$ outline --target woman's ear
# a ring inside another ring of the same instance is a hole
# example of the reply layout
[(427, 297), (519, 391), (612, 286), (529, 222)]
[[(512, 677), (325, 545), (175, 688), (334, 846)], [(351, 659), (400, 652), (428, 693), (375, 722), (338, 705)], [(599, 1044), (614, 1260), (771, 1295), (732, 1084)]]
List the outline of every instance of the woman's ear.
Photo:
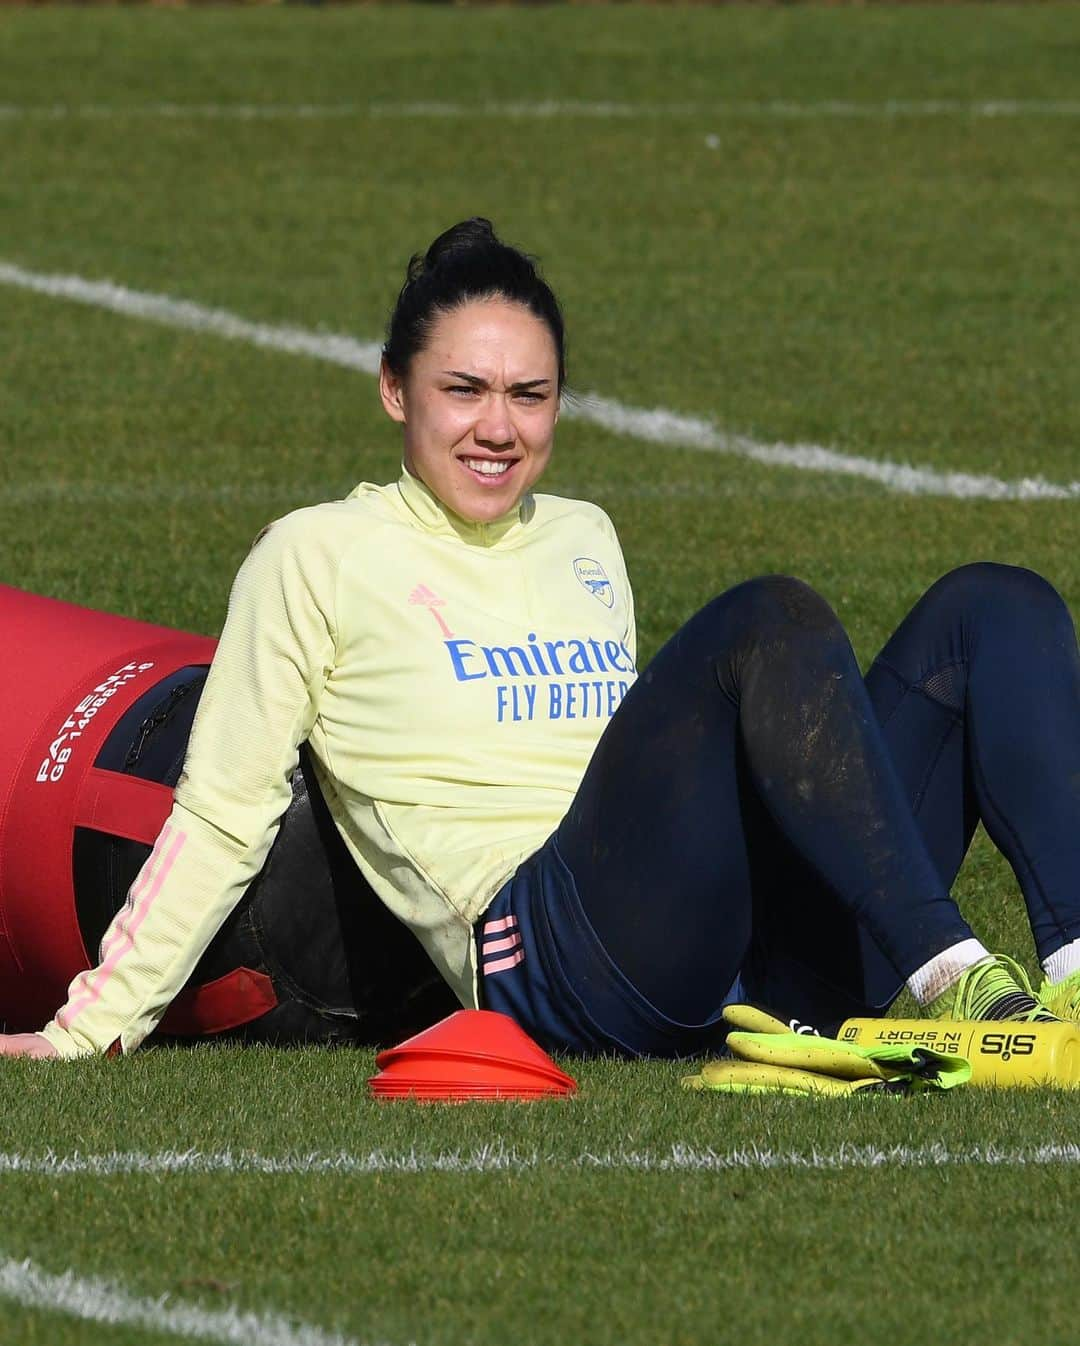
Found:
[(379, 375), (379, 388), (382, 404), (388, 416), (396, 422), (404, 424), (407, 419), (406, 415), (403, 380), (389, 368), (385, 360), (381, 360)]

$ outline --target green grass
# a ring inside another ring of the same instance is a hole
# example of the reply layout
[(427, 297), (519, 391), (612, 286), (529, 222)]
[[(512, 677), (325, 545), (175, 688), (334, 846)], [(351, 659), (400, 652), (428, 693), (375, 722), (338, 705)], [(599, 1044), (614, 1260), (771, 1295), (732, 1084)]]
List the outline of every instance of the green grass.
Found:
[[(981, 1323), (1001, 1323), (1000, 1341), (1028, 1340), (1027, 1316), (1067, 1338), (1074, 1308), (1061, 1292), (1060, 1229), (1068, 1223), (1075, 1186), (1056, 1167), (964, 1167), (846, 1171), (641, 1172), (583, 1167), (580, 1156), (634, 1153), (662, 1159), (676, 1142), (696, 1150), (836, 1153), (840, 1145), (924, 1148), (932, 1141), (959, 1153), (978, 1143), (1013, 1152), (1038, 1138), (1071, 1133), (1075, 1103), (1068, 1095), (969, 1094), (907, 1101), (880, 1099), (832, 1103), (738, 1101), (681, 1092), (676, 1064), (575, 1063), (582, 1093), (569, 1103), (442, 1108), (373, 1104), (363, 1097), (369, 1054), (208, 1050), (55, 1068), (22, 1064), (9, 1070), (11, 1102), (0, 1125), (0, 1149), (108, 1152), (181, 1150), (462, 1156), (490, 1145), (534, 1162), (535, 1168), (504, 1173), (423, 1172), (342, 1176), (22, 1177), (3, 1180), (21, 1202), (5, 1202), (5, 1242), (54, 1272), (71, 1264), (150, 1296), (168, 1291), (211, 1308), (225, 1300), (256, 1310), (268, 1303), (306, 1320), (335, 1326), (363, 1340), (497, 1343), (513, 1334), (531, 1342), (721, 1341), (730, 1329), (754, 1344), (784, 1339), (831, 1340), (841, 1331), (917, 1344), (933, 1321), (935, 1340), (960, 1342)], [(47, 1340), (60, 1344), (98, 1339), (53, 1318)]]
[[(248, 318), (377, 337), (409, 253), (461, 215), (483, 213), (541, 257), (568, 310), (572, 384), (637, 404), (708, 416), (728, 430), (949, 470), (1080, 479), (1079, 141), (1076, 116), (798, 117), (733, 114), (741, 101), (1080, 100), (1080, 7), (924, 9), (408, 8), (229, 10), (5, 9), (0, 24), (1, 104), (23, 108), (103, 104), (127, 115), (0, 118), (0, 262), (100, 279), (225, 307)], [(570, 1062), (582, 1090), (568, 1105), (441, 1108), (379, 1107), (365, 1097), (366, 1053), (158, 1052), (55, 1069), (10, 1062), (1, 1069), (0, 1154), (203, 1151), (433, 1154), (499, 1145), (540, 1159), (522, 1172), (298, 1176), (0, 1176), (0, 1255), (117, 1279), (134, 1293), (289, 1312), (369, 1342), (833, 1342), (840, 1339), (1062, 1341), (1074, 1330), (1065, 1238), (1078, 1187), (1071, 1166), (689, 1173), (598, 1171), (574, 1163), (581, 1154), (702, 1147), (836, 1152), (842, 1144), (1014, 1148), (1069, 1141), (1076, 1104), (1060, 1095), (973, 1094), (907, 1103), (737, 1102), (679, 1092), (677, 1066)], [(267, 517), (396, 471), (399, 447), (365, 376), (0, 287), (0, 581), (200, 632), (219, 630), (230, 575)], [(643, 658), (715, 591), (758, 571), (793, 571), (820, 587), (841, 614), (865, 663), (928, 582), (953, 564), (985, 557), (1039, 568), (1080, 608), (1076, 503), (1010, 504), (898, 497), (865, 483), (641, 444), (568, 421), (548, 484), (602, 502), (617, 522), (637, 594)], [(980, 838), (957, 890), (987, 942), (1033, 956), (1012, 875)], [(633, 103), (634, 116), (431, 119), (368, 115), (368, 104), (547, 100)], [(150, 1331), (104, 1328), (0, 1302), (0, 1341), (151, 1343)], [(357, 104), (355, 116), (257, 121), (145, 115), (159, 103)]]

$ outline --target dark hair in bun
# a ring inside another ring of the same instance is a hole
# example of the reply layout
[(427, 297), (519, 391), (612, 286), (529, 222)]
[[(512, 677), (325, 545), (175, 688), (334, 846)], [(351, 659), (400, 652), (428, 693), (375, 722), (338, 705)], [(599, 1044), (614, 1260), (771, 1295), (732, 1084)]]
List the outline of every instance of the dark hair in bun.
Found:
[(489, 220), (476, 217), (454, 225), (435, 239), (425, 254), (415, 254), (409, 262), (406, 279), (389, 322), (382, 357), (396, 376), (404, 378), (414, 355), (425, 347), (436, 319), (472, 300), (499, 298), (523, 306), (546, 324), (556, 347), (560, 390), (565, 380), (565, 343), (563, 317), (554, 293), (542, 277), (533, 258), (499, 240)]

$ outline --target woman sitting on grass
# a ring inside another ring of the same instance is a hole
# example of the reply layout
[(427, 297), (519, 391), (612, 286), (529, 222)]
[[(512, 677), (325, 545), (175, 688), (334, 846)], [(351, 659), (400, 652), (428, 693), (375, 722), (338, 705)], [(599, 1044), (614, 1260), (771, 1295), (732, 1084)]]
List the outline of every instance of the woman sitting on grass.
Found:
[[(67, 1002), (41, 1033), (0, 1038), (6, 1054), (75, 1056), (141, 1044), (267, 858), (302, 743), (309, 742), (323, 794), (352, 856), (383, 901), (413, 930), (462, 1002), (506, 1012), (549, 1049), (675, 1056), (716, 1048), (721, 1005), (737, 996), (823, 1029), (888, 1005), (905, 982), (927, 1015), (1028, 1020), (1080, 1015), (1080, 663), (1071, 617), (1054, 589), (1032, 572), (989, 564), (964, 567), (936, 583), (901, 624), (863, 680), (843, 629), (827, 604), (800, 581), (772, 575), (735, 586), (694, 615), (636, 677), (633, 604), (613, 525), (595, 505), (532, 493), (551, 456), (564, 378), (563, 323), (556, 300), (528, 257), (499, 241), (485, 220), (456, 225), (413, 261), (390, 322), (379, 386), (384, 409), (403, 429), (404, 471), (399, 481), (290, 514), (261, 534), (239, 573), (168, 823), (102, 942), (99, 965), (74, 979)], [(979, 818), (1011, 863), (1022, 890), (1047, 979), (1036, 996), (1012, 961), (987, 954), (948, 894)]]

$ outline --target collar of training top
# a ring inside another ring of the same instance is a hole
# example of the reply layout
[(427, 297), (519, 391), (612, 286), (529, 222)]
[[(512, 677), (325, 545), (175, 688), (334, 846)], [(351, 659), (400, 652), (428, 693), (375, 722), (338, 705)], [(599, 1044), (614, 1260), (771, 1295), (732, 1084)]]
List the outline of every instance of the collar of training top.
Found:
[(425, 484), (406, 470), (403, 464), (398, 487), (403, 502), (424, 529), (434, 533), (446, 535), (453, 534), (466, 543), (482, 546), (492, 546), (517, 533), (530, 522), (535, 512), (535, 502), (532, 494), (526, 494), (510, 512), (491, 521), (476, 522), (463, 519), (443, 504)]

